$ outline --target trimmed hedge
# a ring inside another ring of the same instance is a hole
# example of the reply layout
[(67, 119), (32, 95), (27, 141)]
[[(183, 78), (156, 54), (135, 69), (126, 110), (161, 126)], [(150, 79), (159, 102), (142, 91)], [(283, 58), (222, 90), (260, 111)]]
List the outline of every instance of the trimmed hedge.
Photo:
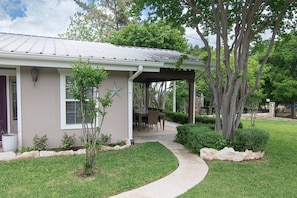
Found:
[(213, 130), (213, 126), (208, 124), (187, 124), (185, 125), (176, 127), (178, 132), (176, 136), (176, 141), (184, 145), (190, 149), (191, 151), (199, 154), (201, 149), (205, 147), (210, 148), (218, 149), (219, 150), (225, 147), (226, 143), (226, 141), (222, 135), (222, 134)]
[[(174, 112), (166, 110), (162, 111), (166, 114), (166, 118), (167, 120), (182, 124), (184, 124), (188, 123), (188, 114), (187, 114), (180, 112)], [(216, 118), (214, 117), (202, 116), (198, 115), (196, 116), (195, 117), (195, 123), (213, 124), (215, 124), (216, 120)], [(242, 124), (241, 121), (238, 128), (242, 128)]]
[(265, 131), (259, 129), (253, 128), (249, 128), (251, 129), (238, 129), (234, 132), (233, 141), (232, 145), (236, 151), (245, 151), (246, 149), (251, 150), (255, 152), (262, 151), (264, 151), (268, 141), (269, 137), (269, 133)]

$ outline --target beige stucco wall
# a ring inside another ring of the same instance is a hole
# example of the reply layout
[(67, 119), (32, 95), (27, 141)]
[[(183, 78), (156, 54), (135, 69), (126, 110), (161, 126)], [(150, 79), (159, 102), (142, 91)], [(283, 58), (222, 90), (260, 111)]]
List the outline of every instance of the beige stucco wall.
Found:
[[(31, 68), (25, 67), (21, 67), (21, 87), (22, 123), (23, 145), (24, 147), (33, 146), (32, 140), (35, 134), (41, 136), (47, 134), (48, 139), (47, 143), (49, 148), (61, 147), (61, 140), (65, 131), (69, 135), (76, 134), (77, 141), (76, 145), (80, 145), (79, 138), (77, 137), (81, 136), (81, 130), (62, 130), (60, 120), (61, 120), (60, 109), (60, 73), (54, 68), (39, 68), (39, 75), (38, 80), (34, 86), (31, 76)], [(128, 72), (110, 72), (109, 77), (103, 84), (102, 89), (104, 91), (113, 87), (115, 82), (118, 87), (123, 89), (120, 92), (120, 96), (114, 96), (112, 107), (108, 109), (108, 113), (105, 120), (102, 131), (105, 134), (111, 134), (113, 143), (119, 140), (126, 140), (128, 137), (128, 120), (127, 116), (128, 112), (127, 105), (128, 104), (127, 89)]]

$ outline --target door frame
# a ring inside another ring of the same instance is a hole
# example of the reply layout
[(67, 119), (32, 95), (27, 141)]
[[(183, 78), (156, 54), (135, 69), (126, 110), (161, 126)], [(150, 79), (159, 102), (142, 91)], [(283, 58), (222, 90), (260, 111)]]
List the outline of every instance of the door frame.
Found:
[[(8, 103), (7, 96), (7, 76), (5, 75), (0, 75), (1, 81), (1, 109), (2, 109), (0, 114), (3, 119), (1, 121), (3, 126), (0, 129), (0, 140), (2, 140), (2, 132), (4, 131), (6, 134), (8, 131), (8, 117), (7, 113), (8, 111), (7, 107), (8, 109), (7, 101)], [(3, 85), (2, 83), (3, 81)]]

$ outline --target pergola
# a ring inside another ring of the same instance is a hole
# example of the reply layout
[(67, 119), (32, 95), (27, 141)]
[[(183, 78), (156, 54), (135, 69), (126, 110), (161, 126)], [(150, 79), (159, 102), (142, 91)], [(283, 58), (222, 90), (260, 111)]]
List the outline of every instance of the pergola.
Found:
[(193, 123), (194, 119), (194, 99), (195, 95), (194, 94), (195, 88), (194, 84), (195, 80), (195, 74), (194, 70), (186, 70), (176, 69), (162, 68), (161, 67), (160, 72), (145, 72), (141, 73), (138, 77), (134, 79), (134, 82), (143, 83), (145, 84), (146, 88), (146, 107), (148, 107), (149, 99), (149, 87), (152, 82), (177, 81), (175, 80), (187, 80), (189, 87), (188, 94), (189, 92), (189, 97), (188, 102), (189, 100), (188, 113), (188, 121), (189, 123)]

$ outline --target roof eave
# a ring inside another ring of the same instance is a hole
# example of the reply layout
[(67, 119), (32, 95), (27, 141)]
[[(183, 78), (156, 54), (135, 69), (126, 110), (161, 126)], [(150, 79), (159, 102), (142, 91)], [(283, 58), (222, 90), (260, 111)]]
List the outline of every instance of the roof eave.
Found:
[(31, 54), (9, 53), (5, 53), (1, 52), (0, 55), (1, 60), (0, 61), (0, 65), (15, 66), (30, 66), (43, 67), (66, 68), (71, 68), (73, 63), (80, 59), (84, 61), (88, 60), (92, 64), (96, 64), (101, 65), (107, 70), (130, 71), (137, 71), (137, 67), (141, 64), (144, 68), (144, 71), (159, 71), (159, 68), (164, 66), (163, 62), (156, 61), (136, 60), (127, 60), (99, 58), (85, 57), (77, 57), (63, 56), (35, 54)]

